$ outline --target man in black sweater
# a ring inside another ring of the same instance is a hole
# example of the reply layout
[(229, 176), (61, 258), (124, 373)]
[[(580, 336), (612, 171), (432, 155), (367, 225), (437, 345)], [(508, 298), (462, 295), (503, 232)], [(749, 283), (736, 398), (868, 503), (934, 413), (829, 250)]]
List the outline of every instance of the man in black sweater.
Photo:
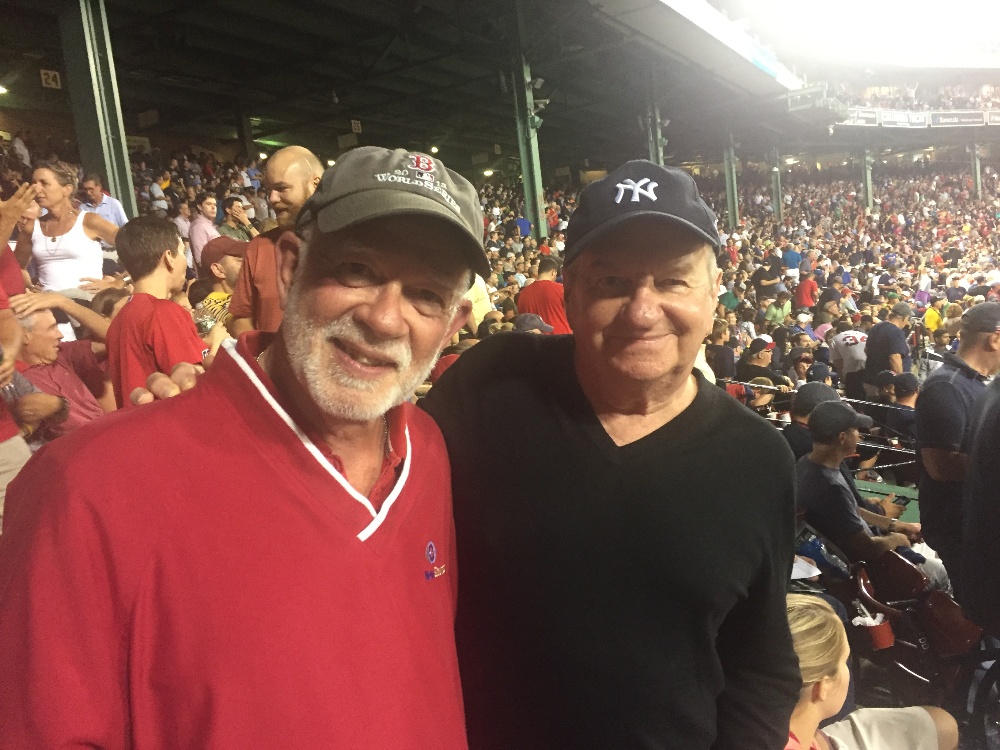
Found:
[[(456, 629), (471, 749), (630, 748), (783, 748), (800, 683), (787, 625), (784, 600), (793, 552), (794, 518), (793, 456), (774, 428), (692, 370), (701, 342), (711, 329), (720, 276), (714, 260), (718, 242), (715, 219), (685, 172), (635, 160), (585, 188), (569, 226), (565, 254), (566, 309), (575, 334), (571, 338), (499, 334), (470, 349), (442, 378), (421, 403), (441, 426), (451, 457), (460, 578)], [(515, 403), (523, 419), (511, 425), (509, 411)]]

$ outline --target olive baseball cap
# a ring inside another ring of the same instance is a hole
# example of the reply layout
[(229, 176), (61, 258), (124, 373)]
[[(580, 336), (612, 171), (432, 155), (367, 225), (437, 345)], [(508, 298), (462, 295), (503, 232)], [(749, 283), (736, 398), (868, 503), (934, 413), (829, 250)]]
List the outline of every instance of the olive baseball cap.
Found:
[(461, 239), (460, 247), (472, 270), (484, 277), (489, 276), (491, 270), (483, 245), (485, 224), (478, 193), (470, 182), (430, 155), (402, 149), (393, 150), (380, 147), (360, 147), (344, 153), (334, 165), (326, 170), (317, 189), (304, 205), (297, 220), (297, 231), (314, 225), (321, 233), (332, 233), (360, 223), (388, 216), (420, 215), (438, 218), (460, 230), (455, 236)]
[(720, 245), (716, 216), (700, 196), (693, 178), (681, 169), (661, 166), (647, 160), (634, 160), (626, 163), (603, 178), (588, 185), (581, 191), (578, 207), (569, 220), (564, 256), (566, 265), (571, 264), (590, 242), (633, 218), (651, 216), (688, 229), (717, 251)]

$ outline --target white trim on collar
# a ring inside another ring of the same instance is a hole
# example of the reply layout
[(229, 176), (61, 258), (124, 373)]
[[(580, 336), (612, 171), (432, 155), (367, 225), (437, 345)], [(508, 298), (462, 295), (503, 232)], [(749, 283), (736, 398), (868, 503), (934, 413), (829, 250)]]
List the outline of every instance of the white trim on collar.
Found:
[(406, 443), (406, 451), (401, 473), (392, 490), (377, 513), (369, 499), (356, 490), (322, 453), (309, 437), (301, 430), (291, 417), (274, 398), (246, 360), (237, 350), (236, 341), (228, 338), (221, 344), (268, 404), (285, 424), (290, 428), (306, 449), (317, 461), (341, 486), (347, 493), (368, 510), (373, 520), (356, 537), (361, 541), (366, 541), (381, 525), (387, 516), (390, 509), (401, 492), (408, 478), (411, 463), (412, 449), (408, 427), (404, 427)]

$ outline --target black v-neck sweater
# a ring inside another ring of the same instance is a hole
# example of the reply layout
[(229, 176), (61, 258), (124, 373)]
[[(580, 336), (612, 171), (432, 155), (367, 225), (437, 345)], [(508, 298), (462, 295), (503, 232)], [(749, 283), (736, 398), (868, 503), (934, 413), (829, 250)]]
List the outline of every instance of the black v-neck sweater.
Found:
[(695, 402), (665, 426), (627, 446), (617, 447), (597, 418), (574, 376), (572, 338), (500, 333), (465, 352), (421, 403), (443, 429), (452, 465), (459, 573), (457, 637), (471, 749), (666, 748), (784, 748), (791, 711), (798, 697), (799, 675), (787, 625), (784, 600), (793, 554), (794, 518), (793, 457), (784, 439), (769, 424), (700, 376)]

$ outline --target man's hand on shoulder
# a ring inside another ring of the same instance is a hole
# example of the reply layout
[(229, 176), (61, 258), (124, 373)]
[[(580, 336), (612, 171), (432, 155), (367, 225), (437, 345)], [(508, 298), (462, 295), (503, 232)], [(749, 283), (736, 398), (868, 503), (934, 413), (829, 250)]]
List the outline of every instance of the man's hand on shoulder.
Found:
[(146, 388), (137, 388), (129, 395), (133, 404), (138, 406), (169, 398), (191, 389), (197, 384), (199, 378), (206, 371), (201, 366), (188, 363), (180, 363), (173, 368), (170, 375), (156, 371), (148, 377)]

